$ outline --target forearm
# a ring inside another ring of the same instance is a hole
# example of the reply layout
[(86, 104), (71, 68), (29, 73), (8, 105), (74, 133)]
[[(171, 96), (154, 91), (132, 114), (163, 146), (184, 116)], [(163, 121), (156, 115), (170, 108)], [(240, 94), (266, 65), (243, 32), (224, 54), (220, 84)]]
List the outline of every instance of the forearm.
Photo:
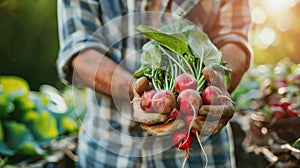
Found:
[(227, 67), (232, 69), (231, 82), (230, 89), (227, 91), (232, 92), (239, 83), (243, 75), (249, 67), (251, 60), (252, 52), (251, 54), (251, 49), (248, 43), (248, 33), (251, 21), (249, 9), (249, 5), (248, 1), (227, 0), (223, 0), (216, 18), (213, 25), (205, 29), (211, 40), (222, 52), (222, 56), (225, 61), (228, 62)]
[(88, 49), (83, 51), (73, 58), (71, 64), (73, 68), (73, 79), (77, 83), (81, 85), (95, 89), (98, 92), (103, 93), (108, 95), (112, 95), (112, 90), (113, 89), (117, 89), (113, 91), (113, 92), (118, 94), (113, 96), (118, 96), (118, 98), (122, 98), (127, 99), (133, 95), (132, 91), (132, 87), (135, 80), (132, 74), (127, 71), (109, 58), (92, 49)]
[(232, 92), (236, 87), (239, 83), (243, 75), (248, 69), (249, 65), (248, 60), (248, 56), (240, 47), (235, 44), (231, 43), (229, 43), (225, 45), (220, 49), (222, 52), (222, 56), (223, 60), (227, 62), (229, 64), (225, 65), (232, 70), (231, 78), (231, 82), (230, 87), (227, 91)]

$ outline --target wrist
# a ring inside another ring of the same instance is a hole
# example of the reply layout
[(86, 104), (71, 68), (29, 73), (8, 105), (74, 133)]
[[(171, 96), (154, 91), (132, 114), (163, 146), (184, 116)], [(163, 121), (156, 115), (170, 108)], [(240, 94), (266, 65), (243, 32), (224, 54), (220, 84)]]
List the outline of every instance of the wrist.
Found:
[(232, 70), (231, 79), (231, 84), (229, 89), (227, 90), (230, 92), (232, 92), (237, 86), (242, 78), (243, 74), (248, 70), (249, 66), (249, 65), (246, 53), (237, 45), (233, 44), (225, 44), (221, 49), (222, 53), (222, 57), (224, 61), (228, 62), (229, 63), (225, 66)]

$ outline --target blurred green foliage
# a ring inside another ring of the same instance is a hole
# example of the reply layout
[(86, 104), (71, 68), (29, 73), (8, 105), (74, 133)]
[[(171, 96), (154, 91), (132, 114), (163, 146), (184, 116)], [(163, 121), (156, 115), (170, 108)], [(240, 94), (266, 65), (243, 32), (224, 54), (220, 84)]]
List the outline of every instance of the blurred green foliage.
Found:
[(37, 91), (41, 84), (48, 84), (60, 87), (62, 86), (57, 76), (55, 64), (58, 51), (58, 36), (57, 29), (56, 6), (56, 0), (0, 0), (0, 16), (1, 22), (0, 35), (1, 39), (0, 44), (0, 75), (17, 75), (22, 77), (29, 82), (30, 88)]
[[(17, 76), (0, 76), (0, 158), (6, 158), (8, 163), (15, 163), (21, 160), (30, 158), (31, 157), (42, 157), (46, 156), (52, 152), (50, 149), (51, 144), (54, 140), (64, 136), (68, 136), (73, 134), (77, 134), (81, 123), (82, 117), (86, 110), (86, 105), (84, 101), (85, 97), (85, 90), (77, 90), (71, 87), (65, 87), (64, 90), (59, 91), (55, 88), (49, 85), (41, 85), (39, 91), (32, 91), (29, 86), (26, 80)], [(76, 102), (74, 96), (78, 98)]]

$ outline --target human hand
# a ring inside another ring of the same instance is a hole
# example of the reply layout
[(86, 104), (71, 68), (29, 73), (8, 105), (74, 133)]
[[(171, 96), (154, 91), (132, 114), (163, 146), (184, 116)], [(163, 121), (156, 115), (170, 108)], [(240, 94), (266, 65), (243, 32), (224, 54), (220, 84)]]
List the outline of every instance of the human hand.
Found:
[(134, 96), (133, 101), (132, 99), (133, 107), (133, 116), (136, 122), (139, 122), (142, 128), (146, 131), (151, 135), (155, 135), (159, 136), (171, 134), (174, 131), (179, 129), (185, 125), (183, 124), (185, 124), (183, 120), (179, 119), (174, 120), (174, 119), (170, 120), (169, 114), (160, 113), (156, 112), (146, 112), (148, 111), (142, 109), (140, 105), (141, 103), (143, 94), (153, 89), (149, 82), (149, 80), (145, 77), (141, 77), (135, 82), (133, 90)]
[(249, 68), (250, 60), (251, 55), (247, 55), (239, 46), (231, 43), (225, 45), (220, 49), (222, 53), (222, 56), (223, 60), (227, 62), (226, 68), (227, 67), (232, 70), (231, 77), (231, 81), (229, 89), (228, 90), (231, 94), (238, 85), (244, 74), (248, 69)]
[[(133, 115), (136, 121), (140, 123), (142, 128), (152, 135), (165, 135), (170, 134), (176, 130), (180, 129), (186, 125), (192, 123), (192, 127), (204, 134), (214, 134), (220, 131), (228, 122), (233, 116), (234, 110), (229, 94), (227, 90), (223, 79), (220, 72), (217, 71), (207, 66), (204, 70), (204, 76), (209, 86), (216, 87), (219, 91), (219, 96), (216, 101), (209, 104), (205, 104), (200, 107), (197, 114), (194, 116), (188, 116), (187, 118), (181, 117), (170, 119), (170, 114), (166, 114), (154, 112), (147, 112), (141, 108), (140, 103), (141, 103), (143, 94), (153, 89), (146, 77), (139, 78), (136, 82), (134, 86), (134, 101), (133, 99), (134, 114)], [(176, 111), (176, 107), (172, 110)]]
[[(208, 83), (208, 87), (206, 89), (210, 87), (215, 89), (209, 91), (209, 93), (205, 90), (201, 93), (203, 98), (204, 105), (201, 106), (198, 112), (198, 115), (194, 117), (194, 119), (192, 122), (192, 127), (199, 131), (203, 134), (215, 134), (219, 132), (228, 122), (232, 117), (234, 113), (234, 108), (231, 100), (230, 95), (227, 90), (223, 79), (221, 73), (217, 71), (210, 67), (205, 67), (204, 72), (204, 77)], [(213, 94), (214, 91), (217, 91), (217, 95), (215, 99), (211, 99), (212, 101), (208, 103), (203, 94)]]

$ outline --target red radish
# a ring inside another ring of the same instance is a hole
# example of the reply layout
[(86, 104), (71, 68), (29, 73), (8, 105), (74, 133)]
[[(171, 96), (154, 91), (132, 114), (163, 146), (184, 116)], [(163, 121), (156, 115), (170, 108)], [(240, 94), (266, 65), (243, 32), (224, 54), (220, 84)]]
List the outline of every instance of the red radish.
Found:
[(285, 98), (281, 98), (283, 99), (280, 99), (280, 106), (285, 110), (287, 110), (291, 103)]
[(140, 105), (142, 109), (146, 112), (153, 112), (154, 110), (151, 105), (152, 101), (152, 99), (154, 95), (156, 92), (155, 90), (152, 90), (148, 91), (144, 92), (144, 93), (141, 98)]
[(202, 104), (202, 100), (200, 94), (200, 93), (195, 90), (191, 89), (187, 89), (185, 90), (184, 90), (178, 95), (177, 100), (179, 108), (180, 111), (187, 115), (192, 115), (195, 113), (197, 113), (199, 108)]
[(280, 106), (281, 105), (280, 101), (280, 97), (282, 97), (276, 94), (272, 94), (268, 97), (267, 101), (268, 105), (273, 106)]
[(201, 95), (202, 95), (202, 98), (203, 104), (208, 105), (218, 105), (222, 103), (221, 99), (222, 95), (222, 93), (220, 89), (215, 86), (208, 86), (208, 87), (204, 89)]
[(285, 118), (284, 109), (280, 106), (272, 106), (271, 109), (271, 116), (269, 117), (276, 119), (281, 119)]
[(184, 167), (190, 154), (190, 147), (193, 141), (193, 139), (192, 135), (188, 132), (181, 130), (177, 130), (172, 136), (172, 142), (175, 147), (182, 150), (185, 150), (186, 154), (185, 155), (184, 160), (182, 164), (182, 167)]
[(179, 112), (177, 108), (175, 108), (168, 114), (168, 118), (171, 120), (174, 120), (181, 117), (181, 113)]
[(285, 117), (284, 113), (279, 111), (276, 111), (272, 112), (272, 113), (270, 117), (276, 119), (280, 119), (278, 120), (283, 119), (285, 118)]
[(188, 89), (192, 89), (196, 90), (197, 88), (197, 82), (196, 78), (192, 75), (188, 73), (185, 73), (178, 75), (175, 79), (174, 83), (174, 87), (177, 92), (179, 93), (183, 91), (184, 90)]
[(184, 150), (190, 148), (190, 144), (191, 145), (193, 141), (193, 137), (188, 132), (181, 130), (180, 130), (176, 132), (172, 135), (172, 141), (173, 145), (177, 147), (179, 149)]
[(274, 81), (274, 87), (277, 91), (279, 88), (287, 87), (288, 83), (287, 79), (285, 78), (281, 78)]
[(176, 106), (176, 99), (173, 93), (167, 90), (159, 90), (161, 91), (157, 91), (152, 98), (152, 106), (155, 111), (161, 113), (168, 113), (172, 111)]
[(184, 117), (184, 120), (187, 128), (191, 128), (190, 127), (192, 123), (195, 118), (195, 116), (193, 115), (188, 115)]
[(287, 118), (288, 117), (298, 117), (298, 114), (300, 114), (300, 106), (299, 108), (296, 104), (292, 104), (290, 105), (289, 105), (286, 111)]

